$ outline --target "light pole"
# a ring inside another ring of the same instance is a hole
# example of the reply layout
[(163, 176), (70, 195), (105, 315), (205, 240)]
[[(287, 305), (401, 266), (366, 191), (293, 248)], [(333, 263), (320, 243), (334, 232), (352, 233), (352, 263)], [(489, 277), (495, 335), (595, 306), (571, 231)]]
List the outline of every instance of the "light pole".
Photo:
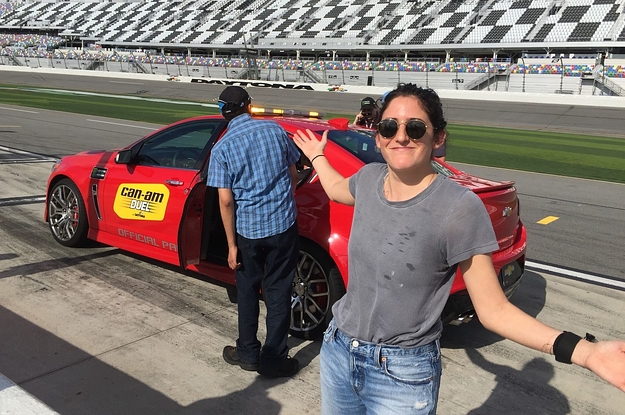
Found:
[(605, 52), (601, 53), (600, 62), (601, 68), (602, 82), (601, 82), (604, 87), (605, 87), (605, 58), (609, 51), (606, 48)]
[(563, 88), (564, 70), (564, 66), (563, 61), (562, 54), (560, 54), (559, 58), (561, 69), (560, 89), (560, 94), (562, 94)]
[(522, 92), (525, 92), (525, 75), (527, 72), (527, 66), (525, 66), (525, 51), (522, 51), (521, 54), (521, 62), (523, 62), (523, 87)]
[(154, 74), (154, 70), (152, 64), (152, 56), (150, 52), (146, 52), (146, 56), (149, 64), (150, 66), (150, 74)]
[(425, 73), (426, 84), (426, 88), (429, 88), (429, 76), (428, 71), (429, 73), (428, 60), (427, 55), (423, 55), (425, 58), (425, 69), (426, 75)]

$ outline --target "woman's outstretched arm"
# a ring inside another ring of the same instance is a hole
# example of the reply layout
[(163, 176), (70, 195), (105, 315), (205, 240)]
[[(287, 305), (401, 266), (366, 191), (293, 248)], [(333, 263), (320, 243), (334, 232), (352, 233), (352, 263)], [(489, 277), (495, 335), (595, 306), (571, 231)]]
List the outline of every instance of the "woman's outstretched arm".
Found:
[(584, 339), (579, 340), (576, 344), (571, 341), (572, 336), (568, 335), (568, 339), (560, 339), (560, 346), (570, 346), (570, 354), (561, 351), (568, 351), (566, 347), (554, 351), (554, 344), (562, 332), (539, 321), (524, 312), (509, 302), (502, 290), (497, 279), (490, 255), (476, 255), (460, 263), (460, 267), (470, 296), (475, 308), (477, 316), (484, 327), (504, 337), (523, 345), (545, 353), (554, 354), (559, 350), (561, 358), (563, 354), (569, 361), (592, 371), (597, 375), (625, 392), (625, 342), (616, 340), (593, 343)]

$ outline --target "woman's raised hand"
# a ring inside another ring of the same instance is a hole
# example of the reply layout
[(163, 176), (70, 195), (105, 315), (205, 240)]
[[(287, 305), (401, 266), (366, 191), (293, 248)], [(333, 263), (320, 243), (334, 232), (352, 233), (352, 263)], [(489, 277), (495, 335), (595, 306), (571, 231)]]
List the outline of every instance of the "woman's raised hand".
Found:
[(297, 130), (293, 138), (295, 144), (301, 149), (305, 156), (312, 160), (312, 158), (318, 155), (323, 155), (324, 149), (327, 143), (328, 130), (324, 131), (321, 140), (318, 140), (316, 136), (310, 129), (306, 129), (305, 132), (301, 130)]

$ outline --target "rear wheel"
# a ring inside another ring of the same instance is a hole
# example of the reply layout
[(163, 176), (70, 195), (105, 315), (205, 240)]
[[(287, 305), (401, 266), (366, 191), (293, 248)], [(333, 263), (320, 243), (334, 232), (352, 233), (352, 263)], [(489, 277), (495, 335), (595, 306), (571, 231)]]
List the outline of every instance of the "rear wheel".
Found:
[(298, 266), (293, 283), (293, 289), (291, 303), (291, 334), (297, 338), (312, 339), (319, 338), (332, 318), (332, 305), (345, 294), (345, 287), (341, 276), (333, 261), (325, 251), (316, 245), (306, 240), (301, 240)]
[(48, 206), (48, 221), (51, 232), (56, 241), (65, 246), (72, 247), (77, 247), (84, 246), (87, 241), (88, 223), (85, 205), (81, 195), (76, 186), (70, 179), (62, 179), (54, 185), (50, 194)]

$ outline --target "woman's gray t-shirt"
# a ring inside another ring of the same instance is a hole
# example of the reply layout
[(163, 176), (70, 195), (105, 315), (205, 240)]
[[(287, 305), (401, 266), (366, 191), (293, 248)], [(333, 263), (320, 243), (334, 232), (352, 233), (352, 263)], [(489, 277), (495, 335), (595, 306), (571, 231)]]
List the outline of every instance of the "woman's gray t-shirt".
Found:
[(410, 347), (426, 344), (440, 337), (442, 326), (440, 316), (448, 297), (458, 263), (475, 255), (490, 253), (499, 249), (489, 216), (480, 198), (470, 190), (439, 174), (422, 193), (407, 201), (389, 202), (383, 194), (383, 181), (387, 171), (387, 164), (370, 163), (349, 179), (349, 190), (356, 200), (348, 251), (349, 269), (347, 294), (332, 307), (337, 327), (349, 336), (370, 342)]

